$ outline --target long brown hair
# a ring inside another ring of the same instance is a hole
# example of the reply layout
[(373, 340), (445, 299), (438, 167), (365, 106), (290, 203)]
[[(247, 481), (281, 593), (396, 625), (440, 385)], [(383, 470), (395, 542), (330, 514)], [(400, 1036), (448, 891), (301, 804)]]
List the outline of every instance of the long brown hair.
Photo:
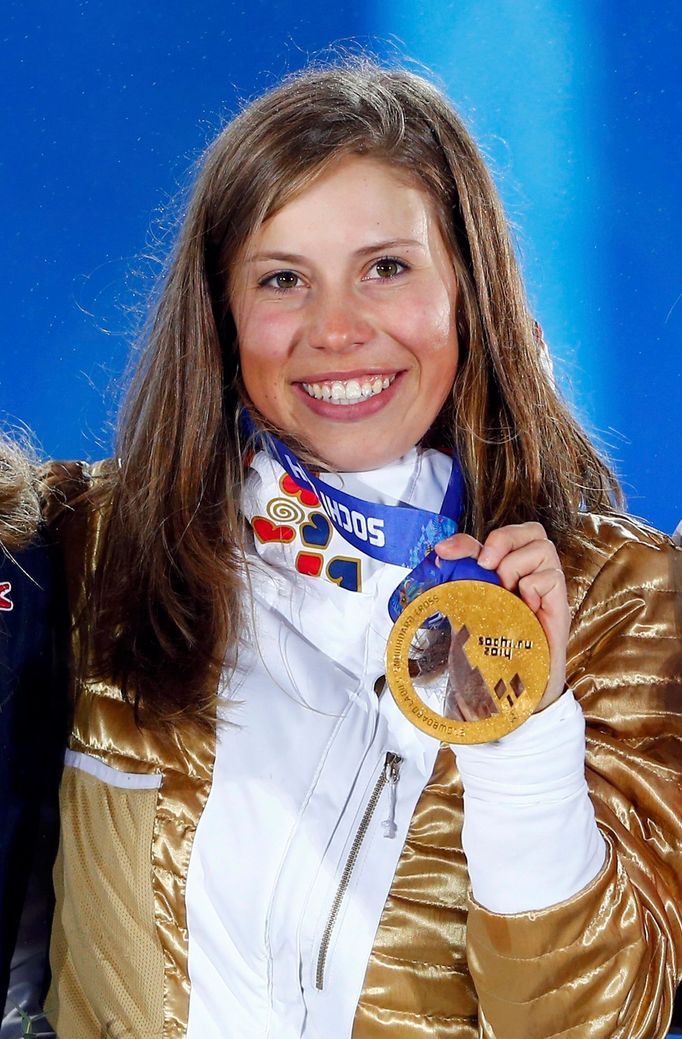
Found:
[(110, 470), (101, 488), (107, 500), (99, 561), (93, 575), (90, 623), (95, 673), (117, 683), (149, 723), (171, 724), (182, 716), (210, 726), (214, 714), (217, 679), (227, 651), (232, 660), (239, 640), (243, 595), (243, 530), (239, 510), (243, 455), (236, 419), (240, 399), (235, 328), (226, 295), (230, 269), (254, 230), (343, 155), (358, 154), (385, 161), (423, 187), (434, 200), (458, 277), (460, 302), (457, 320), (461, 357), (455, 387), (431, 435), (439, 445), (457, 450), (469, 488), (464, 528), (480, 538), (500, 524), (538, 519), (562, 551), (576, 542), (579, 509), (608, 512), (619, 499), (618, 483), (558, 396), (544, 365), (500, 204), (488, 170), (463, 123), (437, 89), (419, 76), (362, 61), (300, 73), (246, 107), (223, 131), (204, 156), (122, 416), (117, 453), (121, 463)]

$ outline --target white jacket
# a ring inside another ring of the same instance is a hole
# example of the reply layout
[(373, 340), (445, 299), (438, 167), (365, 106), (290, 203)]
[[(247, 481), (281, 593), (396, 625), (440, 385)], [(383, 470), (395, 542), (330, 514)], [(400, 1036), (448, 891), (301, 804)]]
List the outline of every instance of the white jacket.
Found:
[[(407, 570), (359, 558), (361, 591), (347, 591), (324, 574), (338, 574), (340, 559), (352, 569), (357, 553), (330, 527), (328, 545), (320, 508), (308, 506), (287, 489), (279, 464), (259, 454), (247, 483), (245, 512), (257, 534), (249, 561), (253, 611), (236, 672), (224, 682), (224, 722), (218, 740), (212, 788), (197, 830), (187, 880), (190, 992), (188, 1039), (324, 1039), (349, 1037), (376, 931), (414, 808), (433, 770), (439, 742), (416, 729), (398, 710), (388, 690), (378, 695), (374, 684), (385, 674), (384, 655), (391, 623), (386, 606), (389, 596)], [(548, 865), (548, 890), (513, 890), (519, 909), (541, 908), (574, 893), (597, 874), (604, 856), (585, 788), (581, 715), (571, 698), (564, 699), (518, 732), (509, 766), (528, 780), (528, 762), (522, 747), (560, 735), (552, 764), (564, 804), (548, 807), (532, 794), (532, 783), (545, 784), (536, 765), (532, 776), (528, 826), (566, 832), (566, 815), (577, 814), (568, 830), (561, 869)], [(343, 476), (344, 491), (387, 504), (401, 501), (438, 512), (449, 477), (450, 461), (441, 453), (416, 451), (379, 472)], [(495, 835), (513, 853), (514, 839), (504, 829), (509, 816), (492, 791)], [(296, 571), (300, 552), (323, 556), (322, 575), (316, 578)], [(472, 806), (472, 841), (490, 825), (483, 802), (477, 827)], [(275, 525), (296, 531), (290, 543), (260, 540), (268, 536), (289, 537), (290, 531), (272, 531)], [(485, 892), (485, 861), (496, 852), (488, 840), (479, 882)], [(516, 836), (525, 848), (527, 836), (516, 817)], [(482, 767), (485, 776), (503, 767), (494, 761)], [(480, 773), (480, 753), (472, 758), (473, 775)]]

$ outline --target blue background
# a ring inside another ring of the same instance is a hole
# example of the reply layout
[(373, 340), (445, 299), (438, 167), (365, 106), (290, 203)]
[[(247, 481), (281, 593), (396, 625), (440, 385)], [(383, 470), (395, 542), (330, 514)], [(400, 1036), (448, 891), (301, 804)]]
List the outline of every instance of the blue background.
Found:
[(682, 515), (682, 455), (679, 432), (682, 302), (680, 174), (682, 169), (681, 34), (678, 2), (643, 7), (632, 0), (594, 4), (540, 0), (461, 2), (381, 2), (283, 5), (251, 0), (235, 3), (60, 2), (32, 4), (5, 3), (0, 74), (5, 120), (1, 184), (3, 248), (0, 408), (7, 422), (25, 421), (45, 454), (96, 458), (110, 450), (111, 428), (127, 353), (161, 258), (169, 246), (189, 168), (221, 124), (240, 104), (335, 43), (411, 59), (432, 69), (466, 118), (491, 165), (512, 221), (533, 307), (553, 352), (561, 385), (624, 479), (631, 510), (670, 531)]

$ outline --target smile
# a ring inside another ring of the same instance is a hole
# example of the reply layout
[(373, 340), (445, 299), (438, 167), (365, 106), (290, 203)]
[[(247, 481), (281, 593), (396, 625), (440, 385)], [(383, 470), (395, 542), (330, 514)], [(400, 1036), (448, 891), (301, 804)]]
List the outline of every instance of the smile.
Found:
[(300, 383), (302, 387), (310, 397), (337, 405), (345, 405), (354, 404), (380, 394), (394, 382), (396, 375), (375, 375), (362, 379), (350, 379), (346, 381), (337, 380), (318, 383)]

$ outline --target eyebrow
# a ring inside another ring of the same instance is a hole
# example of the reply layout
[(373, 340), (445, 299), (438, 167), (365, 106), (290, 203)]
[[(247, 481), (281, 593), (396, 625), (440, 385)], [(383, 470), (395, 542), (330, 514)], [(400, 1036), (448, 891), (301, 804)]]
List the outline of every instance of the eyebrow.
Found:
[[(392, 239), (369, 244), (354, 251), (353, 255), (360, 257), (397, 248), (412, 247), (424, 248), (424, 243), (415, 239)], [(255, 254), (248, 258), (250, 262), (274, 261), (298, 264), (306, 262), (306, 257), (298, 254), (274, 251), (272, 252)]]

